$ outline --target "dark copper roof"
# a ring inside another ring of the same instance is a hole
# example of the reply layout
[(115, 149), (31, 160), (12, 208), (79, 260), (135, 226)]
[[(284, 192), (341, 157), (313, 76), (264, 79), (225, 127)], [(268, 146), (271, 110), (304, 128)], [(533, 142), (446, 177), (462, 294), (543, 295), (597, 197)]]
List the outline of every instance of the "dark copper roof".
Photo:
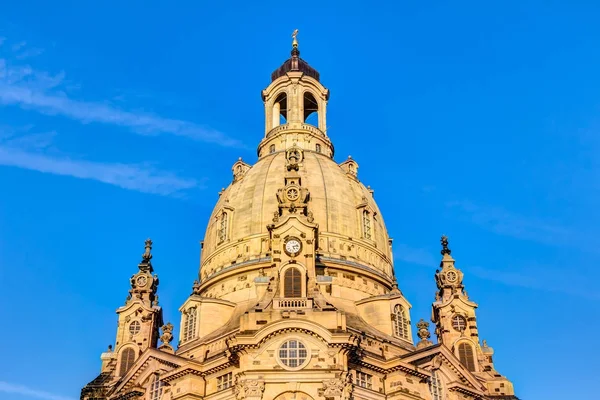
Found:
[(287, 60), (276, 70), (271, 74), (271, 79), (273, 81), (284, 75), (288, 72), (293, 71), (297, 71), (302, 72), (307, 75), (319, 81), (320, 77), (319, 72), (312, 67), (305, 61), (299, 57), (300, 52), (296, 47), (291, 51), (292, 57)]

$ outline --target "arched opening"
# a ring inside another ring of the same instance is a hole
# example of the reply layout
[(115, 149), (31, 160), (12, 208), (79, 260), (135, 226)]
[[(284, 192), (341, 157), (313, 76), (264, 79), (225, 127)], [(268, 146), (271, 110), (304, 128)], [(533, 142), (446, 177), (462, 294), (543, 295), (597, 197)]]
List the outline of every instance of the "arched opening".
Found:
[(272, 121), (273, 128), (286, 123), (287, 119), (287, 97), (286, 93), (280, 93), (276, 98), (273, 105), (272, 116), (273, 120)]
[(460, 343), (458, 347), (458, 353), (460, 362), (470, 371), (475, 371), (475, 364), (474, 360), (473, 349), (471, 345), (467, 343)]
[(314, 96), (309, 92), (305, 92), (303, 97), (304, 111), (304, 122), (311, 125), (318, 127), (319, 123), (318, 122), (319, 118), (318, 117), (319, 108), (318, 103)]
[(269, 152), (270, 154), (275, 153), (275, 144), (271, 144), (269, 148)]
[(393, 320), (394, 330), (394, 336), (405, 339), (409, 339), (408, 325), (408, 319), (405, 311), (402, 305), (398, 304), (394, 306)]
[(120, 368), (119, 370), (120, 376), (124, 376), (128, 370), (132, 367), (135, 360), (135, 353), (133, 349), (131, 348), (127, 348), (125, 349), (124, 349), (121, 355)]
[(284, 297), (288, 298), (291, 297), (302, 297), (302, 275), (298, 268), (292, 267), (285, 271), (284, 276)]

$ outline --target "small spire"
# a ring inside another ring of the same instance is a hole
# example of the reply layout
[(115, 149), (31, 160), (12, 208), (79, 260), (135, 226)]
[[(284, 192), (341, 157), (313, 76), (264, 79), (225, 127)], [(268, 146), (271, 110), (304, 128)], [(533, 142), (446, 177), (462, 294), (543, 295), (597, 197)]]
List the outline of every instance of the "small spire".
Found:
[(143, 255), (142, 254), (143, 262), (149, 262), (152, 258), (151, 249), (152, 251), (152, 245), (153, 243), (151, 239), (149, 237), (145, 242), (145, 251)]
[(153, 257), (151, 253), (153, 243), (151, 239), (149, 237), (145, 242), (145, 250), (143, 254), (142, 255), (142, 260), (139, 264), (138, 266), (141, 271), (153, 273), (153, 270), (151, 262), (152, 257)]
[(441, 254), (444, 255), (450, 255), (451, 253), (451, 251), (448, 246), (448, 238), (446, 235), (442, 235), (442, 236), (440, 241), (442, 246)]

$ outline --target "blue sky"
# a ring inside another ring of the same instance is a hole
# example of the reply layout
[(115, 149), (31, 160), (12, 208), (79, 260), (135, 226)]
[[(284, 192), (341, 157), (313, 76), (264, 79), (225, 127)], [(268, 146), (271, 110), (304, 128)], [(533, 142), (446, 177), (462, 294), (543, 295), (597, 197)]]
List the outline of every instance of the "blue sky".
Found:
[(439, 235), (448, 234), (457, 266), (464, 271), (467, 292), (478, 305), (479, 333), (496, 350), (495, 367), (514, 381), (518, 396), (527, 399), (594, 398), (599, 349), (592, 337), (600, 328), (597, 258), (599, 254), (600, 146), (600, 4), (591, 1), (331, 2), (312, 4), (297, 2), (169, 2), (150, 1), (24, 1), (4, 3), (0, 17), (0, 249), (0, 308), (5, 338), (0, 365), (0, 399), (78, 400), (80, 388), (99, 373), (101, 352), (115, 340), (116, 308), (123, 304), (147, 237), (154, 239), (154, 266), (161, 279), (159, 293), (166, 320), (179, 324), (178, 308), (189, 294), (199, 265), (199, 244), (218, 191), (231, 181), (231, 166), (239, 157), (254, 163), (256, 147), (265, 129), (260, 90), (268, 85), (271, 72), (289, 56), (291, 30), (298, 28), (302, 57), (321, 72), (322, 82), (331, 90), (327, 129), (340, 161), (351, 154), (360, 164), (360, 180), (372, 187), (394, 242), (395, 266), (402, 291), (413, 305), (411, 320), (428, 319), (435, 290), (433, 274), (439, 262)]

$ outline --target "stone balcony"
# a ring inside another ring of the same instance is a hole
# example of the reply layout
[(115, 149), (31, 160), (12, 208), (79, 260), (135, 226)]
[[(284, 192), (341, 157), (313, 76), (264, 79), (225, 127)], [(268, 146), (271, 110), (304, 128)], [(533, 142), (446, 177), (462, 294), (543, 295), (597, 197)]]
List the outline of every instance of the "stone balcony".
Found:
[(306, 298), (282, 298), (278, 299), (273, 299), (273, 309), (288, 310), (312, 309), (313, 305), (313, 300)]

